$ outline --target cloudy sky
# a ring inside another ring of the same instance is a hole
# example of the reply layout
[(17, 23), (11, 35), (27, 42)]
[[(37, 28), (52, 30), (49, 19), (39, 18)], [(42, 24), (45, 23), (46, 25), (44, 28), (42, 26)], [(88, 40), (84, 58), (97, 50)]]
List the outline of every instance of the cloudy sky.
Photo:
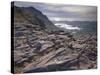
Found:
[(47, 15), (48, 18), (53, 21), (96, 21), (97, 19), (97, 7), (95, 6), (90, 6), (76, 5), (70, 5), (60, 4), (56, 4), (42, 3), (35, 3), (31, 2), (33, 3), (28, 2), (30, 3), (26, 2), (15, 2), (16, 7), (17, 6), (26, 7), (30, 7), (30, 6), (34, 7), (39, 10), (42, 11), (43, 14)]

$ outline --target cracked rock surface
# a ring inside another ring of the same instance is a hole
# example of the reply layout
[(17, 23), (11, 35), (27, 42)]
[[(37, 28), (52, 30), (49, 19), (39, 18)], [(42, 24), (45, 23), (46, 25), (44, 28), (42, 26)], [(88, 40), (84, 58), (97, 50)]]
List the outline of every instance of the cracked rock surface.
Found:
[(97, 39), (96, 35), (89, 34), (84, 36), (88, 37), (87, 38), (83, 38), (83, 36), (78, 38), (77, 39), (68, 32), (61, 30), (52, 24), (45, 15), (44, 15), (39, 11), (34, 8), (30, 7), (25, 8), (21, 7), (18, 7), (14, 6), (14, 14), (14, 51), (13, 49), (14, 57), (14, 73), (25, 73), (40, 72), (55, 71), (72, 70), (89, 69), (93, 69), (97, 68)]

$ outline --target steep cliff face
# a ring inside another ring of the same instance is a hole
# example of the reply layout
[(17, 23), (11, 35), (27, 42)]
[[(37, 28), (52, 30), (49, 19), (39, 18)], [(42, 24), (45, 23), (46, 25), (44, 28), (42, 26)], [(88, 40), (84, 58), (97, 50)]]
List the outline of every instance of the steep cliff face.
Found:
[(96, 68), (96, 58), (97, 54), (96, 47), (96, 42), (97, 40), (95, 35), (90, 35), (92, 36), (86, 35), (87, 38), (82, 38), (76, 39), (69, 33), (62, 30), (60, 30), (49, 21), (48, 18), (39, 11), (32, 7), (17, 7), (15, 6), (11, 8), (14, 8), (14, 38), (14, 73), (18, 73), (37, 72), (54, 71), (65, 70), (72, 70), (83, 69), (87, 69)]
[[(56, 31), (60, 29), (54, 25), (50, 20), (49, 22), (49, 19), (39, 11), (33, 7), (19, 7), (21, 8), (17, 7), (14, 7), (15, 15), (18, 15), (16, 17), (19, 15), (21, 15), (18, 17), (22, 17), (24, 20), (23, 20), (25, 23), (25, 19), (27, 21), (32, 24), (36, 25), (40, 25), (41, 28), (45, 28), (43, 29), (49, 31), (47, 32), (52, 31)], [(20, 18), (16, 18), (18, 19), (20, 20)]]

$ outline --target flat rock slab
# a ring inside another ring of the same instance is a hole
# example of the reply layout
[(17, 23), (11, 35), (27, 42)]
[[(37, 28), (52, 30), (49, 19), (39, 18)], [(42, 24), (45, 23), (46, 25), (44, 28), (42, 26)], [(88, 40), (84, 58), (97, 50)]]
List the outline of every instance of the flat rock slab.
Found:
[[(54, 62), (55, 61), (51, 62), (50, 62), (44, 65), (33, 67), (31, 65), (31, 68), (27, 67), (29, 68), (25, 69), (24, 70), (25, 73), (34, 72), (43, 72), (50, 71), (54, 71), (58, 68), (60, 68), (63, 66), (60, 66), (66, 64), (64, 63), (68, 64), (66, 63), (70, 64), (70, 61), (77, 60), (76, 59), (78, 55), (76, 54), (72, 54), (74, 55), (67, 56), (65, 57), (70, 59)], [(77, 61), (75, 61), (75, 62), (76, 62)], [(71, 61), (71, 63), (72, 63), (72, 62)]]

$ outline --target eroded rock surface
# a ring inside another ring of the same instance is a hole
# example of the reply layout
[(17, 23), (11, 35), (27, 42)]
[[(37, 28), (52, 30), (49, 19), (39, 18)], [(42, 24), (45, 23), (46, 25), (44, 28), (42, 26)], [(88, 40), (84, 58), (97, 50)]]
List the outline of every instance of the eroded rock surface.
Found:
[[(30, 7), (28, 8), (14, 7), (14, 28), (14, 66), (14, 72), (17, 73), (21, 73), (36, 72), (55, 71), (69, 70), (88, 69), (93, 69), (97, 67), (97, 39), (96, 35), (86, 35), (87, 38), (80, 37), (76, 39), (68, 32), (66, 32), (62, 30), (57, 29), (42, 13), (34, 8)], [(48, 25), (51, 25), (49, 29)], [(54, 31), (55, 28), (58, 31)], [(34, 11), (31, 11), (32, 9)], [(52, 29), (53, 26), (53, 31)], [(30, 8), (31, 10), (29, 10)], [(84, 34), (83, 36), (85, 36)], [(26, 11), (28, 12), (25, 12)], [(42, 17), (44, 18), (41, 18)]]

